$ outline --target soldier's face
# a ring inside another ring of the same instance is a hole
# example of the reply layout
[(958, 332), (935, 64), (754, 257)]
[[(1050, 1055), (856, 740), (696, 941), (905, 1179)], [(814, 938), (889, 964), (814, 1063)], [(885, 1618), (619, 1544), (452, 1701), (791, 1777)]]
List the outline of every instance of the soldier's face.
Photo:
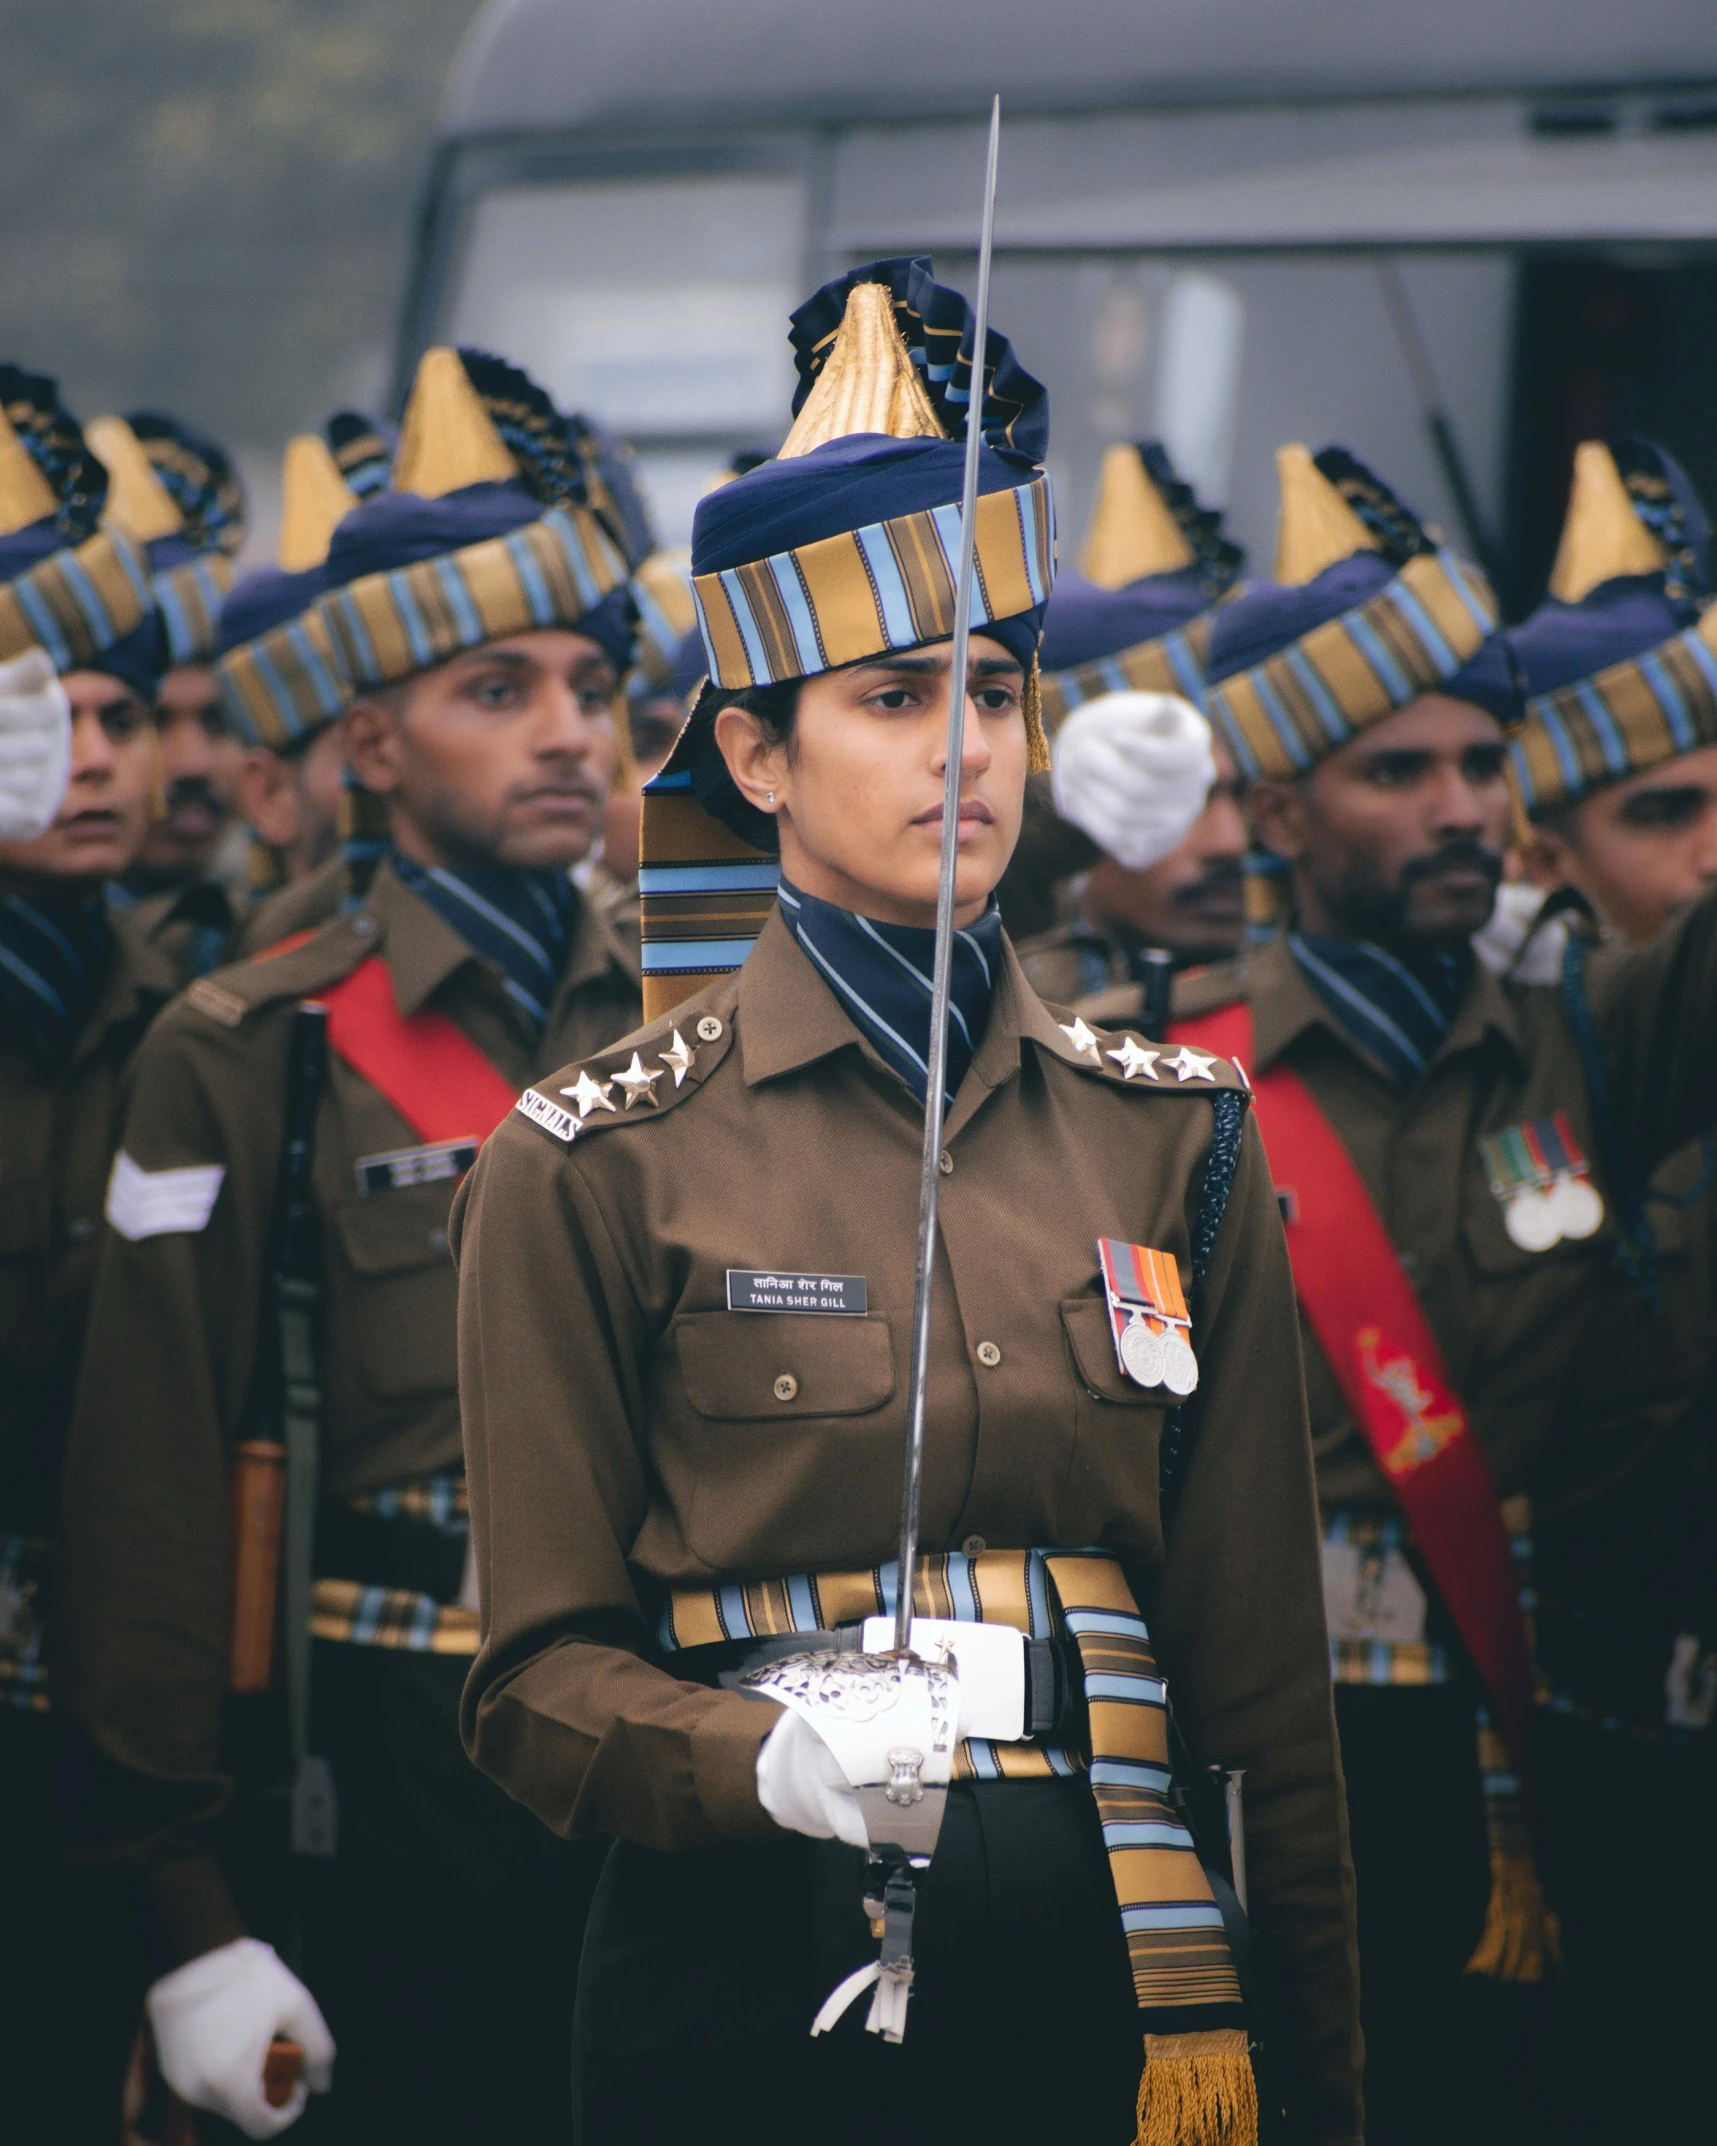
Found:
[(1252, 794), (1254, 824), (1264, 845), (1290, 862), (1300, 925), (1313, 934), (1435, 942), (1463, 939), (1484, 925), (1494, 904), (1511, 818), (1501, 728), (1489, 712), (1446, 695), (1425, 695), (1346, 742), (1297, 783), (1259, 783)]
[(224, 723), (215, 673), (199, 664), (170, 669), (157, 692), (155, 711), (166, 811), (149, 825), (138, 863), (143, 869), (167, 877), (194, 877), (206, 868), (232, 814), (243, 748)]
[(134, 863), (144, 838), (156, 772), (156, 747), (146, 703), (119, 681), (102, 673), (74, 671), (62, 679), (73, 716), (71, 772), (67, 791), (53, 825), (33, 842), (0, 844), (0, 880), (102, 881), (122, 874)]
[[(756, 728), (741, 710), (728, 709), (718, 717), (716, 736), (746, 798), (777, 817), (783, 872), (806, 893), (879, 920), (926, 927), (934, 924), (943, 818), (950, 650), (946, 642), (810, 678), (801, 686), (793, 735), (784, 746), (756, 749)], [(1024, 674), (1017, 660), (988, 636), (972, 635), (969, 648), (956, 885), (956, 918), (965, 925), (981, 914), (1017, 842), (1022, 813), (1027, 752), (1022, 701)]]
[(1167, 948), (1183, 961), (1224, 959), (1238, 950), (1244, 927), (1243, 863), (1248, 837), (1240, 803), (1238, 770), (1220, 741), (1212, 740), (1217, 775), (1203, 811), (1174, 852), (1146, 870), (1128, 869), (1107, 855), (1087, 873), (1083, 906), (1086, 916), (1101, 928), (1117, 928), (1143, 943)]
[(491, 641), (415, 678), (394, 691), (356, 702), (345, 720), (347, 758), (364, 787), (390, 798), (395, 839), (403, 853), (424, 864), (450, 867), (496, 865), (517, 869), (562, 869), (587, 855), (600, 826), (617, 759), (618, 679), (609, 658), (594, 640), (572, 632), (548, 628)]
[(1531, 877), (1551, 890), (1568, 884), (1583, 894), (1603, 923), (1627, 944), (1645, 943), (1717, 882), (1717, 744), (1686, 753), (1657, 768), (1603, 788), (1549, 827), (1537, 828), (1526, 854)]

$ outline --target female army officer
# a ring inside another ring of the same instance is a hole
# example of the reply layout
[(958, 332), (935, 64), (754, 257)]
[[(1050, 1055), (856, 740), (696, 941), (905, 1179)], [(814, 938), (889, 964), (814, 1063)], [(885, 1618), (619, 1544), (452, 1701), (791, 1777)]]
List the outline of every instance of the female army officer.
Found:
[[(1041, 761), (1034, 652), (1053, 559), (1043, 391), (989, 338), (960, 836), (946, 1136), (929, 1371), (919, 1611), (1023, 1632), (977, 1734), (980, 1680), (960, 1682), (955, 1779), (920, 1898), (910, 2020), (823, 2003), (842, 1974), (876, 1980), (853, 1771), (794, 1709), (733, 1687), (782, 1652), (857, 1645), (866, 1615), (892, 1615), (942, 791), (969, 312), (919, 261), (857, 269), (795, 315), (798, 420), (779, 456), (702, 502), (692, 561), (712, 675), (652, 800), (682, 900), (670, 983), (733, 963), (734, 887), (781, 886), (750, 957), (621, 1045), (531, 1091), (487, 1146), (456, 1207), (462, 1396), (485, 1637), (465, 1694), (464, 1731), (475, 1760), (561, 1833), (616, 1836), (588, 1933), (574, 2041), (581, 2141), (999, 2138), (1237, 2142), (1257, 2136), (1246, 2030), (1259, 2028), (1264, 2105), (1308, 2141), (1358, 2139), (1356, 1989), (1344, 1807), (1334, 1742), (1293, 1296), (1271, 1187), (1237, 1072), (1223, 1061), (1090, 1030), (1035, 998), (1001, 929), (992, 894), (1018, 834), (1027, 766)], [(1162, 1678), (1193, 1767), (1245, 1768), (1246, 1867), (1256, 1942), (1248, 2008), (1217, 1902), (1170, 1782)], [(1187, 1454), (1173, 1501), (1158, 1498), (1165, 1442)]]

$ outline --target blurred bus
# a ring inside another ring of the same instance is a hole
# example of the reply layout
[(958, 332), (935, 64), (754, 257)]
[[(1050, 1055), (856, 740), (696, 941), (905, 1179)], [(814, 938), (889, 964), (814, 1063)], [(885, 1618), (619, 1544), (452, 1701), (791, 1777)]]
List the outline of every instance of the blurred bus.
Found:
[(791, 391), (786, 314), (824, 276), (877, 254), (926, 251), (954, 283), (971, 277), (988, 96), (1001, 90), (1005, 116), (993, 315), (1052, 393), (1053, 455), (1064, 533), (1081, 530), (1104, 444), (1154, 433), (1267, 571), (1275, 510), (1271, 450), (1287, 438), (1348, 443), (1455, 537), (1501, 561), (1512, 607), (1533, 599), (1549, 566), (1574, 441), (1617, 424), (1652, 430), (1688, 461), (1717, 503), (1717, 12), (1709, 0), (1295, 0), (623, 0), (492, 0), (455, 65), (421, 211), (398, 348), (398, 381), (432, 339), (472, 340), (515, 356), (557, 395), (631, 437), (665, 539), (684, 541), (696, 495), (730, 451), (779, 441)]

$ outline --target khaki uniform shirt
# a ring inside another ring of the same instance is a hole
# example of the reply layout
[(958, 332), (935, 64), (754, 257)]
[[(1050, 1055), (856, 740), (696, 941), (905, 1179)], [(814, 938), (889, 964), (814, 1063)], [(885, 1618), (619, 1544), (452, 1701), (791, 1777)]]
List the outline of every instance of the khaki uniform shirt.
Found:
[(194, 974), (195, 922), (181, 913), (182, 902), (163, 898), (117, 916), (115, 957), (102, 996), (68, 1060), (41, 1056), (22, 1035), (0, 1031), (0, 1534), (51, 1535), (60, 1463), (96, 1266), (106, 1188), (118, 1136), (121, 1087), (126, 1069), (152, 1019)]
[[(1301, 1077), (1351, 1154), (1417, 1292), (1503, 1498), (1536, 1491), (1560, 1499), (1623, 1464), (1620, 1437), (1649, 1442), (1684, 1409), (1711, 1357), (1711, 1237), (1704, 1210), (1650, 1202), (1663, 1309), (1651, 1312), (1616, 1266), (1618, 1190), (1606, 1178), (1586, 1069), (1558, 987), (1506, 984), (1479, 965), (1447, 1036), (1418, 1081), (1402, 1088), (1339, 1030), (1279, 939), (1238, 963), (1177, 978), (1175, 1016), (1186, 1019), (1247, 997), (1254, 1022), (1255, 1075), (1283, 1063)], [(1646, 950), (1594, 952), (1585, 977), (1623, 1173), (1662, 1188), (1694, 1179), (1698, 1152), (1676, 1153), (1717, 1115), (1717, 901), (1705, 901)], [(1480, 1156), (1479, 1136), (1565, 1110), (1607, 1205), (1596, 1236), (1531, 1253), (1512, 1243)], [(1326, 1507), (1394, 1503), (1309, 1327), (1302, 1334), (1319, 1493)], [(1084, 1004), (1088, 1019), (1125, 1017), (1126, 994), (1112, 991)], [(1577, 1404), (1589, 1429), (1579, 1442), (1567, 1427)]]
[(1035, 991), (1049, 1003), (1071, 1006), (1118, 987), (1135, 995), (1130, 1003), (1136, 1008), (1140, 989), (1133, 972), (1128, 946), (1081, 918), (1075, 918), (1020, 943), (1018, 951), (1021, 968)]
[[(755, 1764), (774, 1706), (678, 1680), (644, 1658), (668, 1587), (870, 1565), (895, 1556), (905, 1424), (922, 1108), (853, 1026), (775, 915), (743, 968), (585, 1069), (604, 1082), (639, 1056), (655, 1100), (590, 1111), (570, 1142), (517, 1112), (495, 1133), (455, 1203), (461, 1389), (485, 1638), (465, 1693), (465, 1736), (477, 1762), (563, 1834), (610, 1833), (672, 1851), (775, 1836), (756, 1796)], [(1248, 1866), (1254, 1917), (1289, 1998), (1277, 2028), (1307, 2077), (1306, 2136), (1357, 2137), (1356, 1983), (1343, 1797), (1334, 1744), (1309, 1455), (1284, 1242), (1256, 1135), (1250, 1126), (1192, 1336), (1201, 1364), (1202, 1428), (1166, 1548), (1157, 1491), (1164, 1408), (1119, 1371), (1098, 1272), (1097, 1239), (1107, 1235), (1173, 1252), (1186, 1273), (1212, 1124), (1206, 1081), (1135, 1077), (1073, 1039), (1029, 988), (1010, 947), (983, 1039), (948, 1118), (930, 1358), (922, 1540), (926, 1550), (1107, 1545), (1128, 1567), (1193, 1750), (1206, 1762), (1247, 1767)], [(726, 1309), (728, 1268), (864, 1276), (866, 1316), (745, 1314)], [(548, 1103), (576, 1112), (576, 1065), (542, 1084)], [(692, 1054), (681, 1082), (666, 1058), (677, 1038)]]
[[(366, 906), (291, 951), (203, 978), (163, 1019), (138, 1059), (124, 1122), (123, 1149), (146, 1172), (217, 1163), (225, 1173), (205, 1225), (130, 1241), (109, 1229), (104, 1244), (65, 1477), (65, 1702), (116, 1773), (100, 1822), (115, 1847), (152, 1835), (156, 1902), (171, 1955), (184, 1959), (238, 1934), (237, 1916), (197, 1829), (224, 1801), (220, 1730), (229, 1619), (228, 1463), (233, 1442), (270, 1418), (275, 1396), (257, 1389), (288, 1036), (295, 1005), (379, 954), (405, 1016), (431, 1005), (450, 1017), (517, 1087), (536, 1069), (602, 1046), (638, 1020), (638, 971), (589, 904), (580, 904), (565, 969), (541, 1040), (531, 1034), (490, 966), (384, 865)], [(448, 1254), (449, 1182), (361, 1193), (358, 1159), (420, 1146), (422, 1138), (376, 1089), (332, 1052), (316, 1136), (314, 1184), (324, 1254), (322, 1496), (336, 1499), (458, 1465), (461, 1449), (455, 1373), (455, 1278)]]

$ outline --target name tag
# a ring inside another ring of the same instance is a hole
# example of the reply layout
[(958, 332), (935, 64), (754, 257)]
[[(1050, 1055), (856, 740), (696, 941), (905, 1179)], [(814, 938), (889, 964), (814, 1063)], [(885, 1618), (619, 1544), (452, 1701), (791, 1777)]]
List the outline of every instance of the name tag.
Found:
[(1356, 1543), (1325, 1540), (1322, 1545), (1322, 1580), (1329, 1639), (1414, 1645), (1426, 1637), (1427, 1599), (1402, 1548), (1364, 1547)]
[(372, 1194), (427, 1184), (455, 1181), (474, 1165), (480, 1144), (474, 1139), (463, 1139), (372, 1155), (357, 1159), (355, 1171), (359, 1193)]
[(733, 1311), (862, 1316), (868, 1311), (867, 1279), (863, 1276), (821, 1275), (788, 1271), (728, 1270), (726, 1276), (728, 1309)]

